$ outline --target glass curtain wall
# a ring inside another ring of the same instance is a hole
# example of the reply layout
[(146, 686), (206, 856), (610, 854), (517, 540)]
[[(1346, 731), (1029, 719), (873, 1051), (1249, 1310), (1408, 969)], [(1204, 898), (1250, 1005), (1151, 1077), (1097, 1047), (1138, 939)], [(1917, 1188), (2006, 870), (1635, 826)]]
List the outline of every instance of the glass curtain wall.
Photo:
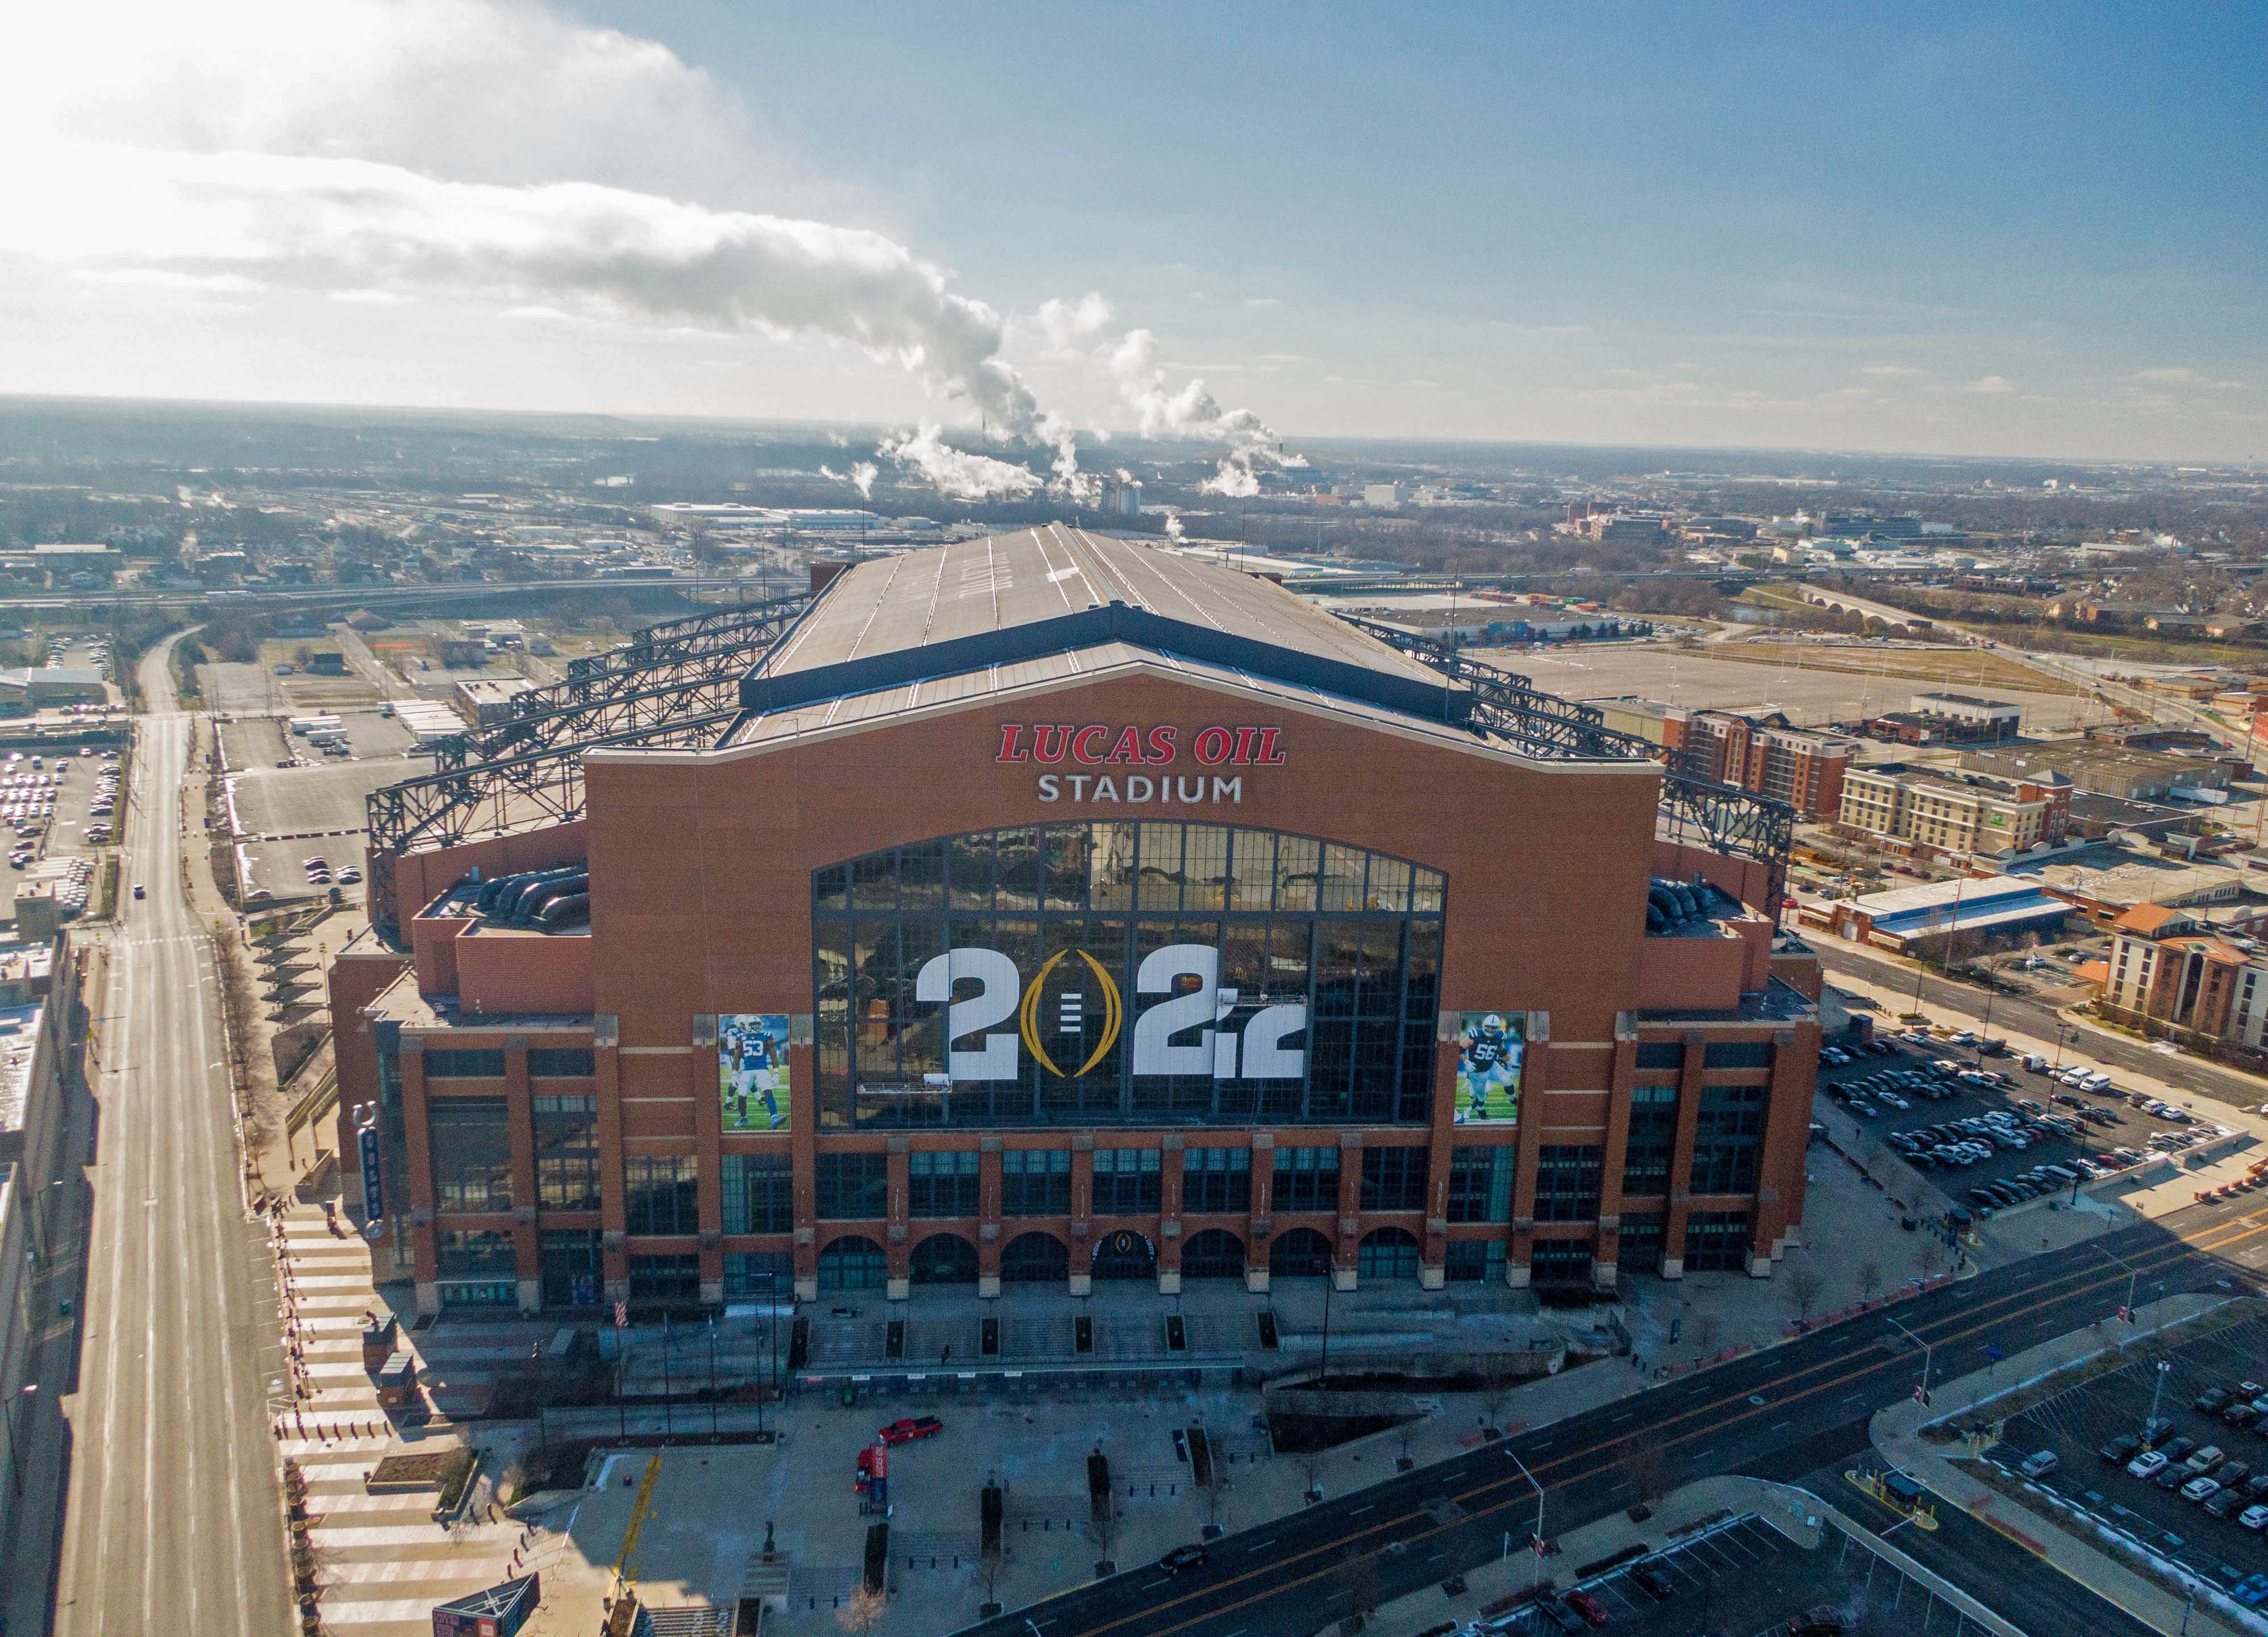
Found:
[(1401, 860), (1306, 837), (1215, 825), (1124, 821), (1019, 827), (943, 838), (834, 865), (814, 873), (819, 1124), (829, 1128), (1186, 1123), (1424, 1122), (1430, 1099), (1445, 888), (1442, 875)]

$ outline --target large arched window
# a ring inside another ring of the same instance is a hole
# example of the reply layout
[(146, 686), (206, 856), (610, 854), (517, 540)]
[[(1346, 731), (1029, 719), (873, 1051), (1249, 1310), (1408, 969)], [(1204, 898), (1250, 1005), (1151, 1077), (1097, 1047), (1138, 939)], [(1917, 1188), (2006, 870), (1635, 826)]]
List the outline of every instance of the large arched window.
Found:
[(1201, 1122), (1423, 1122), (1428, 1115), (1439, 990), (1444, 877), (1410, 862), (1307, 837), (1211, 824), (1129, 821), (1059, 824), (976, 833), (890, 849), (814, 872), (818, 1095), (823, 1127)]
[(818, 1259), (818, 1283), (822, 1294), (884, 1288), (887, 1281), (887, 1259), (882, 1247), (859, 1235), (840, 1237), (821, 1250)]

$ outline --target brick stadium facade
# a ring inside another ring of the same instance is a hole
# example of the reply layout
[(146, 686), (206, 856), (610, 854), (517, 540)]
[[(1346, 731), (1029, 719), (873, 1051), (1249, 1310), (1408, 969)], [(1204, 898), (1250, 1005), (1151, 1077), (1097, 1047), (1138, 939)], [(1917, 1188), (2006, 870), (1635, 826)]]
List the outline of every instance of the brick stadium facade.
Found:
[(1761, 1276), (1799, 1235), (1817, 1044), (1815, 962), (1778, 952), (1764, 866), (1657, 841), (1658, 762), (1542, 757), (1465, 723), (1454, 686), (1268, 583), (1126, 543), (1050, 529), (868, 562), (833, 583), (740, 686), (741, 716), (703, 749), (587, 749), (582, 815), (391, 858), (400, 940), (360, 939), (330, 972), (345, 1155), (375, 1145), (381, 1276), (415, 1278), (420, 1307), (680, 1306), (761, 1294), (1039, 1282), (1084, 1293), (1094, 1281), (1318, 1278), (1613, 1287), (1621, 1274), (1732, 1267)]

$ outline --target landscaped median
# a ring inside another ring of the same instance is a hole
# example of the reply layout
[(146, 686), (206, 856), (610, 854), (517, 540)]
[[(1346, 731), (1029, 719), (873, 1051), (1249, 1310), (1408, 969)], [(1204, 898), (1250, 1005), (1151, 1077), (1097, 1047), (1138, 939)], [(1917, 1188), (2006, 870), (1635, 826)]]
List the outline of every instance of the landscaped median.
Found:
[(2137, 1309), (2132, 1325), (2108, 1319), (2040, 1344), (1970, 1375), (1935, 1385), (1928, 1406), (1906, 1398), (1874, 1415), (1872, 1441), (1890, 1464), (1935, 1494), (2161, 1632), (2268, 1633), (2268, 1619), (2235, 1603), (2216, 1582), (2119, 1533), (2051, 1487), (2018, 1477), (1981, 1457), (1997, 1442), (2006, 1425), (2032, 1407), (2095, 1379), (2268, 1315), (2268, 1301), (2183, 1294)]

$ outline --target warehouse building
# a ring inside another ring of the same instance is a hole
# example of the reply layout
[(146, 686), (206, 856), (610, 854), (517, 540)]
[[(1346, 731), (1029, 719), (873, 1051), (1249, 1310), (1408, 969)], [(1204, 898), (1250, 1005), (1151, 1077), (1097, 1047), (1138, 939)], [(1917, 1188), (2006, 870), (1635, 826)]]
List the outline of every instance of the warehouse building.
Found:
[(1800, 1231), (1817, 1039), (1817, 962), (1775, 936), (1786, 809), (1665, 772), (1652, 747), (1460, 655), (1436, 669), (1416, 638), (1334, 618), (1276, 584), (1206, 562), (1054, 526), (859, 562), (794, 608), (698, 616), (587, 662), (444, 770), (372, 798), (372, 932), (339, 954), (329, 975), (351, 1193), (376, 1221), (381, 1277), (415, 1278), (419, 1306), (541, 1309), (725, 1302), (791, 1282), (798, 1297), (957, 1284), (983, 1297), (1018, 1282), (1086, 1294), (1099, 1281), (1330, 1280), (1612, 1288), (1622, 1272), (1769, 1271)]

